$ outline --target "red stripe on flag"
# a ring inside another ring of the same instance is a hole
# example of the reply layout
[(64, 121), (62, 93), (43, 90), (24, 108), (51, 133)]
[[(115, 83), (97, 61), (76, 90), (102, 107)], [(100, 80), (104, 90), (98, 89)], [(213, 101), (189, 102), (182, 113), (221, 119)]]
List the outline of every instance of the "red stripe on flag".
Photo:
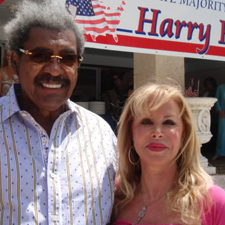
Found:
[(100, 8), (105, 10), (106, 8), (107, 7), (97, 4), (96, 4), (92, 6), (94, 8), (92, 9), (96, 9)]
[(103, 11), (98, 11), (100, 12), (95, 12), (95, 16), (98, 16), (103, 14), (104, 15), (108, 17), (119, 16), (122, 14), (120, 13), (106, 13)]
[[(107, 20), (104, 18), (96, 20), (87, 20), (89, 21), (83, 20), (78, 20), (80, 19), (75, 20), (77, 23), (82, 24), (93, 24), (91, 25), (100, 24), (106, 22), (107, 24), (118, 25), (120, 21), (118, 20), (112, 20), (114, 21)], [(86, 31), (86, 26), (85, 29)]]
[(102, 33), (108, 30), (111, 32), (115, 32), (115, 29), (112, 29), (107, 26), (106, 26), (103, 28), (92, 27), (88, 28), (86, 26), (85, 30), (88, 31), (95, 31), (97, 33)]
[(116, 8), (121, 11), (123, 11), (125, 10), (121, 7)]

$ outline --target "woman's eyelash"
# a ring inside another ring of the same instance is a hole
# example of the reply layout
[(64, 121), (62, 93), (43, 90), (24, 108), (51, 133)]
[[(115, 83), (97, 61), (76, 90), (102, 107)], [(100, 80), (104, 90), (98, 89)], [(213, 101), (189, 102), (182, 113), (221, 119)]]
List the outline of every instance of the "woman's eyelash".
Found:
[[(155, 123), (150, 119), (146, 119), (148, 118), (144, 119), (141, 121), (141, 124), (146, 125), (151, 125)], [(163, 124), (168, 125), (177, 125), (175, 124), (177, 123), (172, 120), (165, 120), (163, 123)]]
[(147, 125), (152, 124), (152, 121), (149, 119), (143, 119), (141, 123), (144, 125)]
[(171, 125), (175, 125), (176, 123), (172, 120), (167, 120), (163, 122), (165, 123), (163, 124)]

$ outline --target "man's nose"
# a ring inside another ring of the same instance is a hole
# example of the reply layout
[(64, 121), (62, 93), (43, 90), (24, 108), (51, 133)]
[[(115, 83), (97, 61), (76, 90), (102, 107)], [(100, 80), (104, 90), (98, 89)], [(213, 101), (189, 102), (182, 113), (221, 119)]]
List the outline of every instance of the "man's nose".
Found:
[(44, 67), (44, 72), (51, 74), (53, 76), (57, 76), (62, 74), (63, 72), (62, 66), (60, 64), (60, 59), (59, 59), (55, 57), (51, 59), (52, 60), (48, 62)]

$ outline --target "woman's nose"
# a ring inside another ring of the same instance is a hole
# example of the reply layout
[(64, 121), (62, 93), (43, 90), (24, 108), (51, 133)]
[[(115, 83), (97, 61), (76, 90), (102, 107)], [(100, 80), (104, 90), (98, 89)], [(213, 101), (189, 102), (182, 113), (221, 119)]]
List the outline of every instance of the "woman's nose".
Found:
[(152, 138), (154, 138), (158, 139), (162, 138), (163, 134), (161, 128), (159, 127), (154, 127), (151, 134)]

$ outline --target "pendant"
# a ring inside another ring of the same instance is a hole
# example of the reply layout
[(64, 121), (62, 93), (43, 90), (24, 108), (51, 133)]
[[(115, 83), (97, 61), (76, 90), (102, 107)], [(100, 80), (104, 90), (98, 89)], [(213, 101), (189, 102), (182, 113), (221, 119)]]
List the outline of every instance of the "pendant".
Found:
[(142, 208), (138, 215), (138, 219), (136, 223), (134, 224), (138, 224), (143, 217), (144, 217), (147, 207), (143, 206), (145, 207), (142, 207)]
[(143, 218), (145, 214), (146, 209), (145, 205), (140, 212), (139, 211), (139, 215), (138, 213), (139, 218)]

